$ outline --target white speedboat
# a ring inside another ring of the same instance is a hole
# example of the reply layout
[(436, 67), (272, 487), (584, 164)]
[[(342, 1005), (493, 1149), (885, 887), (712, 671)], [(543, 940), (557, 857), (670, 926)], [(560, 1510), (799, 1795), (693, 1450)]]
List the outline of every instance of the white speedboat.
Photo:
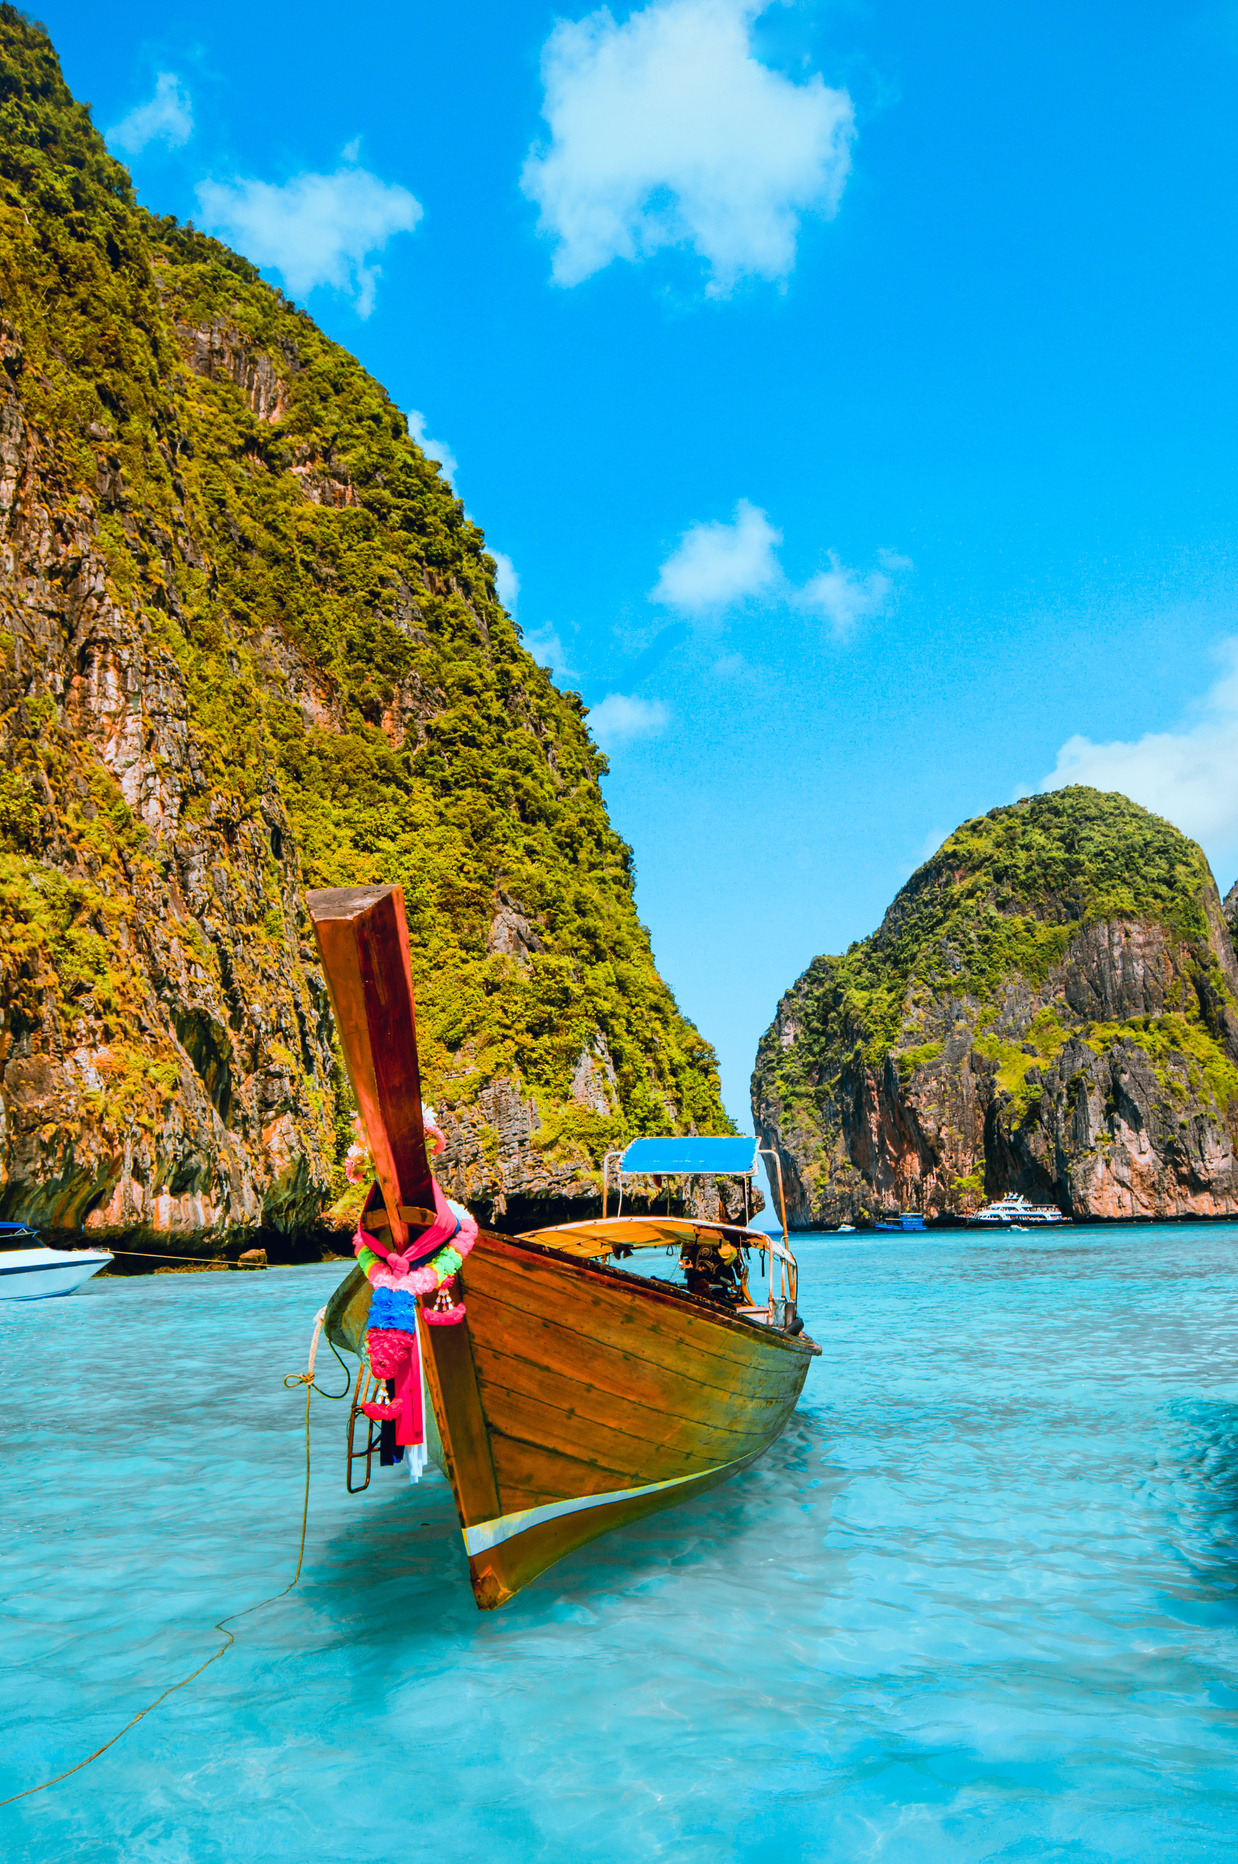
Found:
[(966, 1214), (964, 1220), (968, 1226), (1015, 1228), (1059, 1224), (1070, 1221), (1056, 1206), (1035, 1206), (1019, 1193), (1008, 1193), (977, 1211)]
[(21, 1223), (0, 1222), (0, 1299), (34, 1299), (70, 1294), (113, 1259), (110, 1251), (94, 1248), (51, 1248), (43, 1244), (38, 1232)]

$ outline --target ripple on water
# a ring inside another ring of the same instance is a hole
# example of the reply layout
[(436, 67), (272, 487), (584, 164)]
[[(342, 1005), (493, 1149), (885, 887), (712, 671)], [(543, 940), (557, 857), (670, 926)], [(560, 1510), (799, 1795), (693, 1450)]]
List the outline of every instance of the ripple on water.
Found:
[[(304, 1578), (296, 1593), (237, 1624), (238, 1645), (76, 1778), (1, 1813), (5, 1859), (209, 1864), (440, 1857), (754, 1860), (1217, 1859), (1230, 1855), (1238, 1795), (1238, 1229), (1194, 1226), (1035, 1237), (801, 1238), (803, 1309), (823, 1350), (788, 1433), (760, 1465), (723, 1489), (583, 1550), (495, 1616), (475, 1613), (447, 1486), (433, 1474), (416, 1490), (388, 1471), (363, 1498), (342, 1494), (342, 1410), (314, 1400), (314, 1485)], [(300, 1400), (279, 1379), (301, 1363), (313, 1314), (342, 1271), (327, 1265), (258, 1275), (93, 1282), (69, 1301), (0, 1305), (7, 1589), (0, 1794), (72, 1764), (216, 1645), (212, 1620), (280, 1589), (293, 1570), (300, 1509)]]

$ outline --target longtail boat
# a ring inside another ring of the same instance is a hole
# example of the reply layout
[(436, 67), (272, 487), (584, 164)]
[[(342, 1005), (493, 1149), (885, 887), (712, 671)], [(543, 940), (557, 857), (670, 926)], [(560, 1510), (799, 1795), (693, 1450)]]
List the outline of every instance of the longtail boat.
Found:
[[(609, 1531), (704, 1492), (753, 1464), (780, 1436), (795, 1407), (816, 1347), (796, 1313), (796, 1266), (784, 1231), (782, 1240), (738, 1224), (621, 1211), (623, 1178), (755, 1169), (755, 1140), (638, 1140), (618, 1159), (619, 1212), (514, 1236), (479, 1230), (434, 1184), (423, 1119), (410, 958), (402, 889), (388, 886), (314, 891), (307, 896), (344, 1055), (372, 1157), (374, 1178), (362, 1211), (358, 1262), (324, 1310), (328, 1338), (361, 1361), (349, 1426), (348, 1487), (378, 1453), (391, 1461), (397, 1414), (408, 1426), (401, 1441), (423, 1443), (452, 1486), (478, 1608), (497, 1608), (556, 1561)], [(416, 1371), (387, 1376), (388, 1319), (376, 1324), (370, 1312), (394, 1313), (392, 1288), (430, 1287), (407, 1310), (408, 1348), (419, 1352), (425, 1402), (419, 1414)], [(615, 1266), (636, 1249), (677, 1251), (685, 1284), (653, 1279)], [(452, 1219), (473, 1226), (410, 1281), (399, 1278)], [(763, 1305), (750, 1298), (746, 1269), (755, 1251), (764, 1256), (769, 1292)]]

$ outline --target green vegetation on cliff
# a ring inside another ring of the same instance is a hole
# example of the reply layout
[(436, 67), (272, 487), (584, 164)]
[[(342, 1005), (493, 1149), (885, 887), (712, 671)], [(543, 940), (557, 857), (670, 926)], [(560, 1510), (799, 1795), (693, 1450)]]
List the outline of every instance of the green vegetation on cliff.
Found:
[[(1122, 1122), (1130, 1132), (1211, 1123), (1221, 1133), (1238, 1128), (1238, 970), (1213, 879), (1201, 850), (1169, 824), (1120, 795), (1074, 787), (1020, 801), (962, 825), (900, 890), (877, 931), (840, 956), (816, 958), (783, 1001), (759, 1051), (752, 1096), (766, 1130), (794, 1136), (800, 1182), (821, 1187), (838, 1171), (881, 1176), (883, 1153), (910, 1159), (904, 1194), (950, 1170), (955, 1191), (978, 1191), (976, 1148), (1023, 1149), (1026, 1171), (1052, 1180), (1074, 1143), (1066, 1129), (1091, 1134), (1081, 1152), (1103, 1151)], [(1182, 1171), (1203, 1183), (1220, 1168), (1183, 1157)], [(1086, 1119), (1069, 1126), (1081, 1094), (1100, 1095)], [(1142, 1103), (1122, 1101), (1136, 1075)], [(1219, 1155), (1232, 1162), (1231, 1140), (1218, 1137)]]
[(877, 931), (839, 957), (818, 957), (805, 975), (801, 996), (823, 1054), (859, 1048), (868, 1062), (879, 1063), (895, 1048), (905, 1072), (933, 1057), (911, 1043), (918, 1003), (947, 996), (980, 1011), (979, 1022), (998, 1010), (1004, 992), (1016, 978), (1038, 988), (1062, 960), (1083, 927), (1117, 919), (1160, 925), (1175, 941), (1206, 946), (1209, 928), (1202, 897), (1213, 881), (1202, 852), (1175, 828), (1123, 797), (1076, 786), (1023, 800), (962, 824), (900, 890)]
[[(207, 838), (219, 897), (243, 898), (245, 990), (261, 992), (304, 963), (306, 926), (296, 899), (303, 887), (397, 880), (407, 893), (427, 1081), (467, 1104), (494, 1077), (513, 1078), (539, 1108), (539, 1147), (585, 1166), (624, 1135), (674, 1126), (726, 1131), (712, 1049), (677, 1011), (634, 910), (631, 852), (609, 825), (598, 779), (606, 772), (577, 696), (558, 692), (499, 603), (484, 540), (380, 386), (242, 259), (194, 230), (150, 216), (62, 79), (47, 36), (8, 5), (0, 6), (0, 353), (26, 432), (14, 446), (8, 512), (36, 491), (52, 527), (39, 560), (62, 602), (63, 665), (33, 648), (36, 593), (17, 576), (3, 587), (3, 778), (0, 795), (0, 1000), (12, 1035), (39, 1029), (50, 1054), (80, 1040), (81, 1002), (89, 996), (108, 1086), (97, 1114), (114, 1138), (164, 1117), (186, 1051), (205, 1080), (211, 1071), (175, 1018), (152, 1028), (147, 960), (137, 950), (134, 898), (176, 886), (173, 842)], [(89, 605), (131, 625), (139, 649), (115, 648), (110, 679), (132, 677), (149, 742), (127, 761), (118, 717), (104, 716), (72, 620)], [(304, 1111), (331, 1152), (339, 1115), (289, 1031), (265, 1037), (265, 1063), (306, 1072)], [(200, 915), (185, 914), (180, 940), (191, 962), (226, 995), (233, 963)], [(584, 1055), (612, 1085), (601, 1098), (571, 1094)], [(215, 1038), (237, 1074), (237, 1019)]]

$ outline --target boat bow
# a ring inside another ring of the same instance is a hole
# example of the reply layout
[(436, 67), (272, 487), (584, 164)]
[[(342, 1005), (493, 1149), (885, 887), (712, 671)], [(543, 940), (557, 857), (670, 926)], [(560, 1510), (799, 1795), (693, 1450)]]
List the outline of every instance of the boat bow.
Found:
[[(615, 1267), (612, 1258), (635, 1245), (633, 1225), (645, 1225), (649, 1245), (685, 1246), (682, 1222), (630, 1217), (512, 1237), (482, 1230), (455, 1278), (465, 1317), (456, 1325), (432, 1325), (421, 1301), (417, 1324), (427, 1386), (479, 1607), (499, 1606), (549, 1565), (608, 1531), (712, 1488), (754, 1462), (777, 1439), (793, 1411), (816, 1345), (773, 1321), (794, 1317), (793, 1297), (779, 1309), (730, 1305)], [(376, 1183), (367, 1202), (367, 1227), (383, 1217), (388, 1235), (416, 1247), (417, 1224), (434, 1206), (421, 1120), (413, 998), (401, 890), (383, 887), (309, 895), (347, 1063), (376, 1162)], [(327, 1333), (338, 1347), (364, 1356), (373, 1288), (360, 1268), (348, 1276), (327, 1307)], [(700, 1248), (719, 1233), (733, 1250), (777, 1241), (735, 1226), (690, 1224)], [(415, 1096), (415, 1108), (393, 1106), (392, 1095)]]

